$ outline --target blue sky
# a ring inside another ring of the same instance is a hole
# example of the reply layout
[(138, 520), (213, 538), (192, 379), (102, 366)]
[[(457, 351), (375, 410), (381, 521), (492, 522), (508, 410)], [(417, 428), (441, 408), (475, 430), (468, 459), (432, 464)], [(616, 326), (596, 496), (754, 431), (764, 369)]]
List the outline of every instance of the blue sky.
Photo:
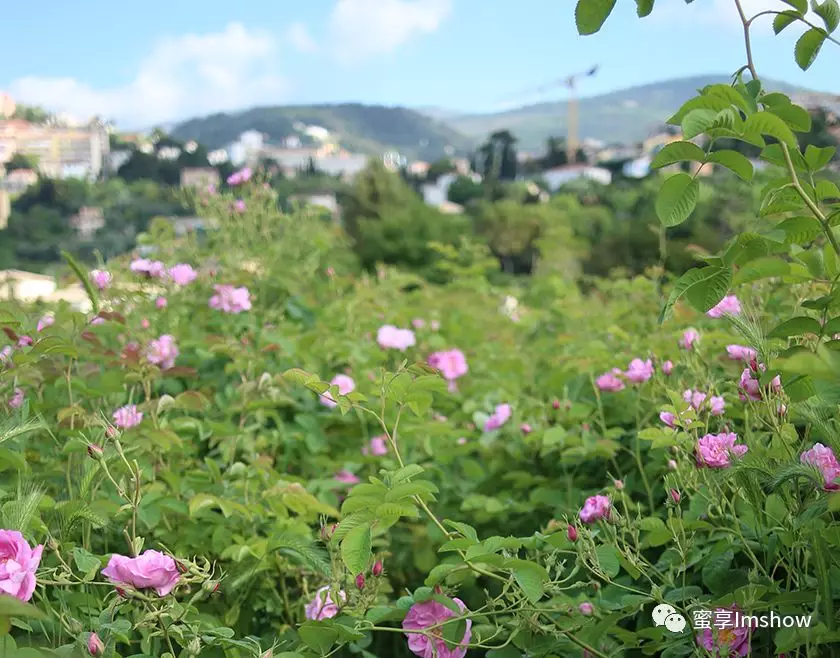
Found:
[[(563, 92), (534, 96), (523, 92), (599, 63), (600, 71), (579, 90), (582, 96), (684, 75), (732, 72), (743, 63), (743, 48), (732, 0), (697, 0), (687, 7), (682, 0), (659, 0), (652, 16), (637, 20), (632, 0), (622, 0), (600, 34), (579, 38), (574, 27), (574, 0), (239, 0), (146, 0), (142, 3), (123, 3), (118, 10), (112, 0), (85, 0), (80, 3), (42, 0), (36, 17), (24, 3), (11, 3), (3, 9), (3, 37), (0, 41), (0, 86), (16, 98), (82, 117), (97, 113), (115, 119), (124, 127), (142, 127), (222, 110), (237, 110), (258, 105), (355, 101), (417, 107), (433, 106), (465, 111), (499, 110), (505, 98), (521, 98), (523, 103), (563, 98)], [(794, 34), (774, 37), (767, 18), (756, 29), (754, 48), (760, 74), (821, 90), (840, 93), (838, 77), (830, 73), (840, 60), (840, 49), (829, 44), (810, 71), (802, 74), (793, 62)], [(744, 0), (749, 11), (785, 7), (779, 0)]]

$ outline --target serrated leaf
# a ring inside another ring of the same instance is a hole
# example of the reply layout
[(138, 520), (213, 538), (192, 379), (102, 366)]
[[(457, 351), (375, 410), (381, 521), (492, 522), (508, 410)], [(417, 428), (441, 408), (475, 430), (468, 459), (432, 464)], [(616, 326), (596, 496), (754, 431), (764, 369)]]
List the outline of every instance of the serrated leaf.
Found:
[(745, 181), (750, 181), (753, 176), (753, 167), (751, 162), (742, 154), (733, 150), (719, 150), (710, 154), (708, 161), (725, 167)]
[(655, 206), (657, 215), (664, 226), (671, 227), (679, 225), (687, 219), (696, 206), (699, 195), (699, 182), (688, 174), (678, 173), (668, 178), (663, 184), (658, 193)]
[(778, 224), (777, 227), (785, 232), (786, 240), (787, 244), (796, 244), (801, 245), (809, 243), (822, 233), (822, 227), (819, 221), (815, 217), (809, 216), (803, 216), (789, 218)]
[(816, 14), (822, 18), (827, 31), (831, 34), (837, 28), (840, 23), (840, 6), (836, 0), (825, 0), (821, 4), (816, 2), (814, 4), (813, 9)]
[(752, 261), (743, 266), (733, 277), (732, 284), (734, 286), (767, 278), (784, 276), (789, 273), (790, 269), (789, 263), (776, 257), (764, 257)]
[(794, 53), (796, 62), (802, 70), (807, 70), (813, 63), (818, 55), (826, 37), (824, 32), (817, 28), (812, 28), (803, 34), (796, 43)]
[(805, 14), (808, 10), (808, 0), (781, 0), (789, 5), (793, 7), (801, 14)]
[(702, 268), (693, 268), (682, 275), (675, 284), (667, 301), (660, 314), (659, 320), (660, 324), (667, 318), (674, 304), (685, 295), (696, 309), (702, 312), (706, 312), (718, 303), (724, 296), (729, 288), (732, 278), (731, 270), (727, 267), (715, 266), (710, 265)]
[(617, 576), (620, 570), (620, 563), (618, 550), (613, 546), (601, 544), (597, 547), (595, 551), (600, 567), (609, 578), (613, 578)]
[(706, 156), (705, 151), (698, 146), (690, 142), (684, 141), (676, 141), (665, 145), (654, 157), (651, 163), (651, 168), (659, 168), (679, 162), (688, 161), (703, 161)]
[(800, 17), (798, 13), (788, 10), (786, 10), (776, 15), (773, 21), (773, 29), (775, 34), (779, 34), (788, 26)]
[(812, 125), (811, 117), (807, 110), (798, 105), (790, 104), (782, 104), (770, 107), (768, 111), (782, 119), (792, 130), (799, 132), (810, 132)]
[(579, 35), (590, 35), (598, 32), (612, 11), (616, 3), (616, 0), (578, 0), (575, 11), (575, 20)]
[(785, 338), (810, 333), (818, 335), (822, 332), (820, 324), (816, 319), (805, 316), (800, 316), (792, 318), (781, 323), (768, 333), (768, 338)]
[[(707, 131), (714, 125), (718, 112), (710, 109), (696, 109), (689, 112), (683, 117), (681, 125), (683, 136), (687, 139), (693, 138)], [(728, 103), (726, 107), (719, 111), (722, 111), (729, 108)]]
[(809, 144), (806, 148), (804, 158), (809, 168), (813, 171), (818, 171), (828, 164), (832, 159), (836, 152), (836, 147), (831, 146), (820, 148)]
[(636, 0), (637, 10), (637, 17), (643, 18), (649, 15), (652, 11), (654, 4), (654, 0)]
[(368, 564), (371, 554), (371, 530), (369, 525), (361, 525), (349, 531), (341, 543), (341, 557), (349, 571), (355, 576), (364, 571)]
[(792, 148), (796, 148), (796, 139), (791, 129), (784, 121), (774, 114), (768, 111), (760, 111), (748, 117), (744, 125), (745, 132), (751, 131), (771, 136), (786, 144)]
[(542, 596), (544, 588), (544, 584), (550, 579), (548, 572), (539, 564), (525, 560), (517, 559), (513, 559), (505, 561), (505, 568), (510, 569), (517, 583), (520, 587), (528, 600), (532, 603), (536, 603)]
[(667, 123), (673, 125), (681, 125), (684, 118), (691, 111), (700, 109), (705, 110), (712, 110), (715, 115), (719, 112), (732, 106), (727, 100), (719, 96), (707, 95), (701, 95), (688, 100), (681, 107), (674, 115), (667, 120)]

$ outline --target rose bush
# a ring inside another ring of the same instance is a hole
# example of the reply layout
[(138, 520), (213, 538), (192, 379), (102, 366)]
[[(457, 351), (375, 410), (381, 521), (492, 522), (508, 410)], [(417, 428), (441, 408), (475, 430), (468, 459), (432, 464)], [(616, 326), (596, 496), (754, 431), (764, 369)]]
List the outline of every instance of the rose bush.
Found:
[[(720, 136), (764, 144), (763, 159), (779, 169), (779, 180), (764, 191), (755, 227), (663, 290), (660, 268), (635, 278), (589, 279), (578, 285), (547, 269), (504, 288), (490, 283), (479, 250), (463, 245), (470, 258), (440, 250), (449, 283), (438, 286), (394, 268), (361, 274), (340, 228), (304, 210), (292, 217), (277, 214), (277, 199), (250, 170), (232, 177), (236, 196), (205, 192), (198, 201), (220, 223), (217, 230), (176, 240), (161, 222), (142, 238), (155, 259), (116, 259), (91, 272), (68, 260), (90, 296), (90, 312), (4, 303), (0, 308), (0, 414), (0, 648), (5, 656), (205, 656), (305, 658), (332, 655), (378, 658), (485, 655), (490, 658), (638, 655), (831, 655), (840, 642), (836, 612), (840, 597), (840, 492), (837, 433), (840, 251), (833, 228), (840, 192), (817, 174), (827, 161), (824, 149), (798, 149), (792, 131), (804, 130), (807, 114), (780, 94), (763, 92), (750, 58), (744, 70), (757, 80), (708, 87), (674, 117), (686, 136), (707, 135), (706, 149), (685, 140), (663, 148), (655, 165), (692, 160), (718, 164), (748, 179), (753, 164), (708, 145)], [(697, 610), (810, 615), (810, 628), (733, 628), (672, 633), (652, 621), (651, 610), (666, 603), (690, 620)], [(702, 183), (678, 171), (664, 180), (656, 210), (666, 227), (686, 219)], [(613, 3), (580, 0), (576, 14), (582, 33), (597, 31)], [(840, 17), (833, 0), (817, 11), (827, 29), (811, 26), (798, 58)], [(773, 18), (782, 27), (810, 19), (796, 1)], [(653, 4), (638, 0), (641, 15)]]

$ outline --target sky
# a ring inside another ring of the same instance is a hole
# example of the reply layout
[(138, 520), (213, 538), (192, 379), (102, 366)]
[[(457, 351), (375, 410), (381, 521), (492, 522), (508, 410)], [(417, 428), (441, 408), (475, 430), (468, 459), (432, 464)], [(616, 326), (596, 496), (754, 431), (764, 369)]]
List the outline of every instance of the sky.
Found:
[[(743, 38), (733, 0), (658, 0), (651, 16), (638, 20), (633, 0), (621, 0), (600, 34), (578, 37), (574, 24), (574, 0), (225, 0), (153, 0), (116, 4), (111, 0), (41, 0), (36, 14), (24, 2), (5, 3), (0, 16), (0, 87), (19, 101), (82, 118), (97, 115), (114, 120), (123, 128), (136, 129), (212, 113), (266, 105), (349, 102), (443, 108), (461, 112), (491, 112), (514, 105), (566, 98), (562, 87), (536, 95), (533, 90), (598, 64), (598, 74), (580, 83), (579, 94), (585, 96), (687, 75), (732, 73), (744, 63)], [(776, 37), (770, 28), (771, 17), (760, 17), (754, 25), (753, 49), (759, 74), (822, 91), (840, 93), (840, 81), (834, 72), (840, 59), (840, 48), (828, 43), (810, 71), (802, 73), (793, 62), (793, 47), (800, 27)], [(748, 13), (786, 7), (782, 0), (742, 0)]]

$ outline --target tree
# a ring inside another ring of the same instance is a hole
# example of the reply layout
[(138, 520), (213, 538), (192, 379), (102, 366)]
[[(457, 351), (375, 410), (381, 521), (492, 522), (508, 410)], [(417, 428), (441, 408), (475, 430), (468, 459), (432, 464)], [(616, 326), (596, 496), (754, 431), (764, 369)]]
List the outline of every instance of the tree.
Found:
[(485, 194), (483, 186), (475, 181), (469, 176), (460, 176), (451, 183), (448, 189), (448, 195), (447, 197), (450, 202), (465, 206), (472, 201), (482, 198)]
[(456, 168), (453, 162), (448, 158), (442, 158), (431, 164), (426, 174), (426, 180), (429, 182), (434, 183), (442, 176), (449, 173), (455, 172)]
[(509, 131), (503, 130), (492, 133), (486, 142), (479, 148), (476, 162), (483, 177), (491, 186), (497, 181), (511, 181), (516, 179), (518, 164), (515, 146), (517, 140)]
[(40, 124), (46, 122), (52, 115), (41, 107), (37, 106), (29, 106), (21, 104), (17, 104), (14, 114), (12, 116), (13, 119), (18, 119)]
[(39, 160), (37, 155), (25, 154), (16, 151), (5, 165), (5, 168), (7, 172), (24, 169), (37, 170), (38, 168)]

